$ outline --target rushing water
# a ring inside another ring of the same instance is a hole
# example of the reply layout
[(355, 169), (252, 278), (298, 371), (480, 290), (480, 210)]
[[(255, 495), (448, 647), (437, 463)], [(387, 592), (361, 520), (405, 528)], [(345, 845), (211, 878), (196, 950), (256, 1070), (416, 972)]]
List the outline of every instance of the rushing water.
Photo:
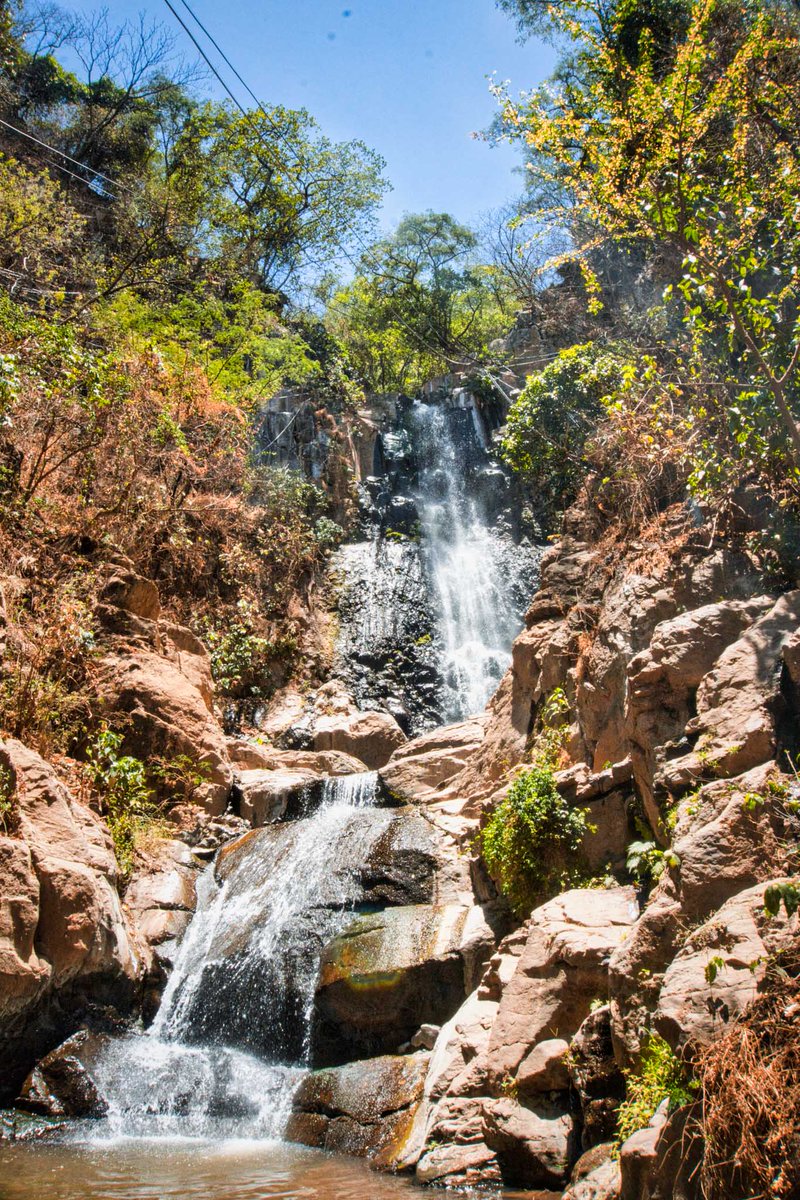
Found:
[(513, 484), (493, 456), (492, 447), (473, 398), (463, 392), (446, 403), (412, 403), (399, 413), (395, 427), (381, 436), (381, 453), (376, 457), (381, 474), (367, 479), (361, 491), (366, 540), (342, 547), (336, 561), (343, 584), (340, 597), (337, 669), (364, 707), (388, 708), (410, 736), (482, 711), (509, 664), (513, 639), (522, 627), (524, 611), (534, 586), (541, 548), (531, 540)]
[(292, 1093), (305, 1071), (313, 999), (322, 948), (346, 923), (357, 895), (357, 875), (372, 845), (391, 817), (374, 807), (378, 776), (370, 773), (328, 780), (318, 811), (301, 819), (255, 831), (239, 853), (236, 848), (204, 873), (198, 888), (198, 909), (180, 949), (156, 1019), (147, 1034), (114, 1039), (100, 1049), (91, 1064), (92, 1075), (109, 1106), (108, 1117), (92, 1126), (93, 1138), (144, 1137), (280, 1138), (291, 1109)]
[(521, 625), (519, 577), (529, 570), (526, 550), (510, 545), (507, 538), (499, 537), (471, 483), (471, 469), (485, 461), (485, 446), (475, 410), (448, 409), (441, 405), (418, 404), (410, 413), (419, 472), (416, 493), (422, 536), (429, 561), (442, 654), (439, 667), (445, 686), (443, 717), (448, 722), (483, 710), (510, 661), (511, 644)]

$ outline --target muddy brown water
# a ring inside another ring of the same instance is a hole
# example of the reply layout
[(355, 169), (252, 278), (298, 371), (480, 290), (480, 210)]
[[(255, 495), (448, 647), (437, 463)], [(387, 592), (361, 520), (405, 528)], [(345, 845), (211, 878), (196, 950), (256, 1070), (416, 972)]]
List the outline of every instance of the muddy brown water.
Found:
[[(333, 1156), (287, 1144), (272, 1142), (210, 1142), (167, 1140), (123, 1139), (98, 1143), (0, 1143), (0, 1200), (274, 1200), (441, 1200), (454, 1194), (438, 1189), (420, 1189), (409, 1179), (376, 1174), (358, 1160)], [(544, 1200), (554, 1193), (525, 1193), (526, 1200)], [(523, 1193), (502, 1192), (502, 1200), (512, 1200)], [(458, 1193), (460, 1197), (479, 1197), (479, 1192)]]

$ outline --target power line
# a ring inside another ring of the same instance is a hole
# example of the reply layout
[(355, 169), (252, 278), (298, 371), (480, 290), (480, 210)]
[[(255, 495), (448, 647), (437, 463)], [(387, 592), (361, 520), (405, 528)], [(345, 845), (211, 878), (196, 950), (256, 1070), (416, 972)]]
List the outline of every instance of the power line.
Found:
[[(18, 135), (31, 141), (58, 155), (89, 172), (97, 178), (101, 179), (114, 187), (119, 186), (116, 182), (98, 170), (74, 158), (65, 152), (45, 142), (41, 139), (1, 118), (0, 124), (11, 130)], [(89, 186), (93, 181), (74, 175)]]

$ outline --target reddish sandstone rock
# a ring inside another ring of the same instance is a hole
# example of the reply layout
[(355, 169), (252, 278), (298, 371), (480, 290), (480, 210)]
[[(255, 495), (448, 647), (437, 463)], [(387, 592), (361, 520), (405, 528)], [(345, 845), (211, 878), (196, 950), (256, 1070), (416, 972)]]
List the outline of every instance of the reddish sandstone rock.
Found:
[(123, 1010), (131, 1006), (140, 966), (116, 891), (117, 868), (109, 835), (100, 818), (74, 798), (46, 761), (20, 743), (10, 739), (0, 744), (0, 758), (14, 779), (17, 819), (14, 837), (0, 838), (0, 1057), (4, 1064), (0, 1093), (1, 1099), (12, 1099), (33, 1062), (75, 1029), (87, 1004), (115, 1003)]

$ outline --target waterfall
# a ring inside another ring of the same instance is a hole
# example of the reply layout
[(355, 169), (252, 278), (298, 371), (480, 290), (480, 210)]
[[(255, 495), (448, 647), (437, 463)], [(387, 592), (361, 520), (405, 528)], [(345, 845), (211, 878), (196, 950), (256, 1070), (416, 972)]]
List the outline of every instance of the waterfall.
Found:
[(147, 1034), (114, 1040), (103, 1049), (91, 1071), (110, 1108), (106, 1131), (127, 1136), (148, 1135), (279, 1137), (289, 1113), (292, 1094), (306, 1067), (313, 1000), (322, 947), (344, 927), (359, 896), (359, 877), (372, 845), (392, 819), (388, 811), (375, 808), (378, 775), (367, 773), (327, 780), (318, 810), (305, 818), (256, 830), (220, 854), (199, 880), (197, 912), (181, 944), (157, 1017)]
[[(436, 603), (436, 616), (441, 645), (440, 671), (444, 681), (443, 718), (448, 722), (482, 711), (510, 661), (511, 644), (521, 624), (516, 593), (520, 574), (528, 565), (524, 552), (497, 534), (474, 487), (474, 469), (485, 457), (484, 439), (475, 409), (448, 409), (439, 405), (416, 405), (410, 414), (419, 470), (415, 495)], [(495, 471), (494, 478), (505, 480), (501, 472)], [(484, 479), (493, 477), (484, 468)]]
[(410, 736), (482, 711), (510, 662), (512, 640), (522, 628), (525, 607), (533, 590), (541, 548), (535, 544), (512, 481), (493, 457), (491, 439), (475, 399), (462, 388), (438, 403), (399, 401), (393, 427), (382, 431), (374, 458), (382, 474), (366, 478), (360, 493), (365, 540), (341, 548), (336, 564), (341, 582), (336, 672), (345, 681), (363, 708), (386, 708)]

